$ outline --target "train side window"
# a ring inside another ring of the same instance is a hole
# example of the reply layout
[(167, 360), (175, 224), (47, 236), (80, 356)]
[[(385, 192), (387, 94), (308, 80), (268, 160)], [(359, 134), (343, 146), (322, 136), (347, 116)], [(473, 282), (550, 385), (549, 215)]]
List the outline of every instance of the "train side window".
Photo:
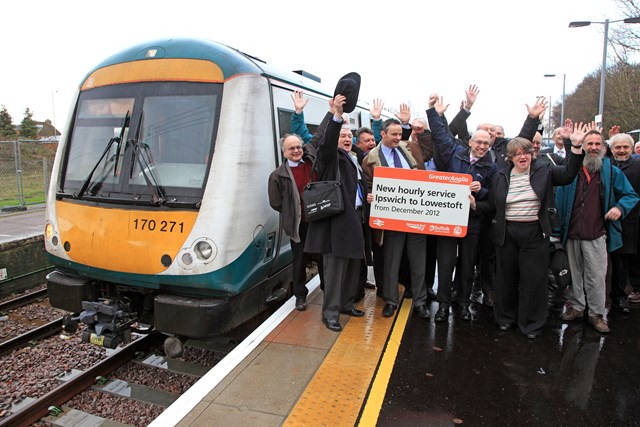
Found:
[[(293, 111), (284, 109), (278, 108), (279, 133), (279, 138), (281, 138), (286, 134), (292, 133), (292, 121)], [(305, 119), (305, 123), (310, 134), (312, 135), (316, 132), (320, 125), (308, 123)]]

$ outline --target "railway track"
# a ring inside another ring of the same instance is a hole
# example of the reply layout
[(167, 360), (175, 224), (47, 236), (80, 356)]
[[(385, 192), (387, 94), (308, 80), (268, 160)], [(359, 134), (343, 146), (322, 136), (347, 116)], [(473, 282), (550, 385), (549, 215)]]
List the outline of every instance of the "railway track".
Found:
[[(0, 382), (21, 383), (13, 389), (13, 401), (9, 408), (0, 406), (0, 426), (14, 426), (73, 425), (78, 419), (91, 420), (99, 425), (104, 422), (137, 426), (146, 425), (158, 416), (233, 348), (235, 340), (221, 341), (214, 345), (215, 349), (207, 348), (212, 343), (192, 342), (185, 345), (185, 355), (179, 359), (166, 358), (162, 351), (162, 342), (165, 336), (155, 333), (144, 335), (134, 334), (134, 341), (113, 351), (84, 343), (79, 343), (81, 330), (70, 336), (59, 334), (62, 328), (62, 318), (47, 325), (24, 334), (4, 343), (3, 353), (0, 357), (0, 371), (7, 371), (8, 366), (15, 367), (16, 371), (33, 370), (20, 364), (20, 355), (27, 358), (36, 358), (43, 354), (47, 362), (34, 362), (38, 365), (49, 364), (53, 367), (64, 367), (54, 373), (49, 367), (37, 378), (17, 378), (0, 374)], [(77, 361), (83, 359), (89, 352), (104, 358), (84, 367), (72, 364), (69, 359), (55, 360), (68, 351), (75, 352), (70, 360)], [(57, 384), (40, 396), (24, 385), (53, 382)], [(131, 421), (122, 419), (122, 414), (141, 414), (139, 419)], [(115, 408), (117, 413), (105, 412), (105, 406)], [(38, 340), (37, 335), (55, 335), (48, 338)], [(52, 348), (41, 348), (55, 342)], [(6, 398), (0, 392), (0, 403)], [(8, 359), (14, 357), (18, 362)]]
[(0, 420), (0, 426), (28, 426), (38, 421), (52, 412), (56, 412), (63, 404), (95, 383), (97, 378), (105, 376), (136, 357), (136, 353), (147, 350), (153, 343), (153, 335), (146, 335), (115, 351), (105, 359), (61, 384), (61, 385), (43, 396), (23, 406), (20, 410), (6, 418)]
[(47, 297), (47, 289), (45, 288), (36, 291), (19, 296), (10, 300), (6, 301), (0, 303), (0, 313), (2, 313), (33, 302)]
[(0, 344), (0, 356), (19, 348), (27, 345), (31, 342), (38, 340), (57, 334), (62, 330), (63, 323), (63, 319), (61, 316), (60, 318), (47, 323), (32, 329), (18, 336), (2, 342)]

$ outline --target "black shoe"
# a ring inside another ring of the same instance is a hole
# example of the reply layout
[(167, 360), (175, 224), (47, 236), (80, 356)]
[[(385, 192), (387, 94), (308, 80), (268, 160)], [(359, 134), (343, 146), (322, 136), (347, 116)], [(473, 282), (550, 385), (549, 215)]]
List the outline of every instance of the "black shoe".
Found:
[(507, 331), (513, 327), (513, 324), (509, 324), (509, 323), (507, 324), (501, 324), (499, 325), (499, 329), (502, 331)]
[(368, 280), (365, 283), (365, 288), (370, 289), (376, 289), (376, 284)]
[(353, 309), (341, 311), (342, 314), (346, 314), (353, 317), (363, 317), (365, 313), (362, 311), (355, 308), (351, 308)]
[(493, 307), (494, 302), (493, 299), (493, 291), (489, 290), (484, 291), (483, 289), (483, 304), (488, 307)]
[(441, 304), (436, 313), (433, 319), (437, 322), (442, 322), (447, 320), (449, 315), (449, 306), (447, 305)]
[(531, 339), (529, 340), (534, 340), (538, 338), (540, 336), (540, 332), (531, 332), (533, 333), (529, 333), (525, 334), (526, 338)]
[(434, 290), (430, 288), (427, 288), (427, 299), (430, 300), (436, 300), (437, 295), (436, 292), (432, 291)]
[(382, 312), (383, 317), (391, 317), (394, 315), (396, 308), (394, 305), (390, 304), (385, 304), (385, 305)]
[(415, 306), (414, 309), (414, 313), (418, 315), (418, 317), (422, 318), (427, 319), (431, 317), (431, 314), (429, 310), (426, 305), (422, 304), (424, 305)]
[(305, 311), (307, 307), (306, 297), (296, 297), (295, 308), (299, 311)]
[(412, 289), (410, 288), (405, 288), (404, 294), (404, 298), (411, 299), (412, 299), (413, 294), (412, 293)]
[(331, 319), (323, 319), (323, 323), (325, 324), (328, 329), (333, 331), (338, 332), (342, 330), (342, 328), (338, 321)]
[(629, 314), (630, 311), (629, 308), (627, 300), (621, 299), (617, 300), (616, 300), (612, 303), (612, 307), (620, 313), (625, 314)]
[(364, 298), (365, 294), (364, 290), (360, 291), (362, 292), (357, 292), (351, 299), (351, 300), (353, 303), (357, 303), (361, 301)]
[(467, 321), (472, 320), (472, 315), (470, 311), (468, 306), (462, 306), (459, 311), (458, 316), (462, 319)]

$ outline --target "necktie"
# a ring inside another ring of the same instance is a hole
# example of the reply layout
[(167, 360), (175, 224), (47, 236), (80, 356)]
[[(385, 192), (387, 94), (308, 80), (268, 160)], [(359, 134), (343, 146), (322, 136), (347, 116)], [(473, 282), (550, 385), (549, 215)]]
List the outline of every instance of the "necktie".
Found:
[(561, 157), (563, 158), (565, 157), (565, 153), (563, 149), (559, 149), (561, 150), (558, 150), (557, 154)]
[(398, 168), (402, 168), (403, 167), (399, 156), (396, 149), (393, 149), (391, 150), (394, 163), (394, 167)]

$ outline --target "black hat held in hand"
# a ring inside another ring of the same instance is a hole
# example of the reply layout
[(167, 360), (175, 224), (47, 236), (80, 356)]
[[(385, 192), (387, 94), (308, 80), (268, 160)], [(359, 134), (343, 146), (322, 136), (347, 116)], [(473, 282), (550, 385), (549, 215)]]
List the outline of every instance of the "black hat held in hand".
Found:
[(354, 72), (351, 72), (339, 79), (334, 92), (334, 97), (339, 94), (340, 94), (346, 97), (346, 101), (343, 107), (343, 111), (346, 113), (352, 112), (355, 108), (358, 100), (361, 78), (359, 74)]

